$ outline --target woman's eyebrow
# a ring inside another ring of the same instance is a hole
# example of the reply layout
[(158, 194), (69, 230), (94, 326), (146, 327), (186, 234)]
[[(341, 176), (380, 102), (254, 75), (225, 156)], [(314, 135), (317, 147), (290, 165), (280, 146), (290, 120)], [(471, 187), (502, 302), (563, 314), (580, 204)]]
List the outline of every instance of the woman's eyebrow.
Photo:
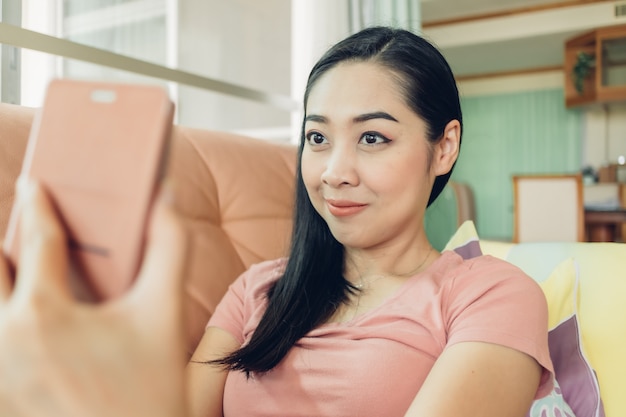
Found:
[(305, 118), (305, 122), (310, 122), (308, 121), (326, 124), (328, 123), (328, 119), (325, 117), (320, 115), (310, 114), (312, 115), (307, 115)]
[[(398, 122), (398, 120), (386, 112), (378, 111), (379, 112), (364, 113), (366, 114), (359, 115), (353, 118), (353, 123), (362, 123), (370, 120), (377, 119), (383, 119)], [(326, 124), (328, 123), (328, 119), (324, 116), (312, 114), (305, 117), (305, 122), (314, 122)]]
[(357, 123), (361, 123), (369, 120), (376, 119), (383, 119), (397, 122), (399, 121), (388, 113), (386, 112), (380, 111), (378, 112), (367, 113), (354, 117), (353, 122)]

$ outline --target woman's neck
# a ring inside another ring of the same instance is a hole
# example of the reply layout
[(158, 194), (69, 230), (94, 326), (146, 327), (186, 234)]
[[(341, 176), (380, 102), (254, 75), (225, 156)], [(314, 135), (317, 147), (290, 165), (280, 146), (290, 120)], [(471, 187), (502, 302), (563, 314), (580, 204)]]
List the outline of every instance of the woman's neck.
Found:
[(427, 239), (422, 238), (409, 245), (404, 245), (394, 248), (388, 247), (372, 249), (352, 248), (345, 248), (345, 262), (344, 267), (346, 279), (357, 284), (363, 280), (375, 276), (409, 277), (428, 267), (439, 255), (437, 251), (433, 249)]

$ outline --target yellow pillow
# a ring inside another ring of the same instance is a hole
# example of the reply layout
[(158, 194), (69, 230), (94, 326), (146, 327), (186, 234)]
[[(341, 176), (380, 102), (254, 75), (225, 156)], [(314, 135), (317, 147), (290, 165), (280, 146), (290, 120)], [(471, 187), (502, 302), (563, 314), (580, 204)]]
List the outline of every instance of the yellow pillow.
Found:
[(573, 254), (580, 268), (580, 290), (578, 310), (585, 352), (597, 373), (600, 384), (606, 415), (610, 417), (626, 416), (626, 282), (626, 244), (619, 243), (574, 244), (576, 248)]
[(578, 284), (577, 279), (576, 263), (572, 258), (568, 258), (558, 265), (552, 272), (548, 278), (539, 284), (545, 294), (548, 305), (549, 313), (549, 329), (553, 329), (564, 320), (576, 313), (577, 299), (576, 288)]
[(515, 245), (508, 254), (506, 259), (521, 268), (538, 282), (544, 281), (559, 263), (569, 257), (575, 259), (578, 270), (578, 293), (577, 316), (580, 327), (585, 354), (597, 374), (606, 416), (611, 417), (619, 417), (626, 416), (626, 396), (624, 390), (626, 371), (626, 357), (624, 353), (626, 345), (626, 243), (592, 243), (586, 242), (574, 243), (550, 242), (540, 243), (523, 243)]
[[(577, 417), (605, 417), (604, 408), (596, 375), (584, 353), (580, 333), (580, 328), (577, 312), (578, 273), (576, 263), (572, 258), (568, 258), (557, 266), (546, 280), (539, 284), (544, 292), (548, 304), (549, 314), (549, 343), (550, 355), (554, 366), (555, 376), (562, 397)], [(540, 413), (536, 415), (545, 415), (545, 413)]]

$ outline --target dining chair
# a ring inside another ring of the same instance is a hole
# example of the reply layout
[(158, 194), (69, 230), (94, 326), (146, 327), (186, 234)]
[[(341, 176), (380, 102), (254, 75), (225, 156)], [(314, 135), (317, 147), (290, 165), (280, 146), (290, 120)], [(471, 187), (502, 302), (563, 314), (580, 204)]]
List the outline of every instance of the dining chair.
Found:
[(577, 174), (565, 174), (561, 175), (513, 175), (514, 210), (514, 242), (536, 242), (559, 241), (570, 242), (583, 241), (585, 237), (582, 175)]

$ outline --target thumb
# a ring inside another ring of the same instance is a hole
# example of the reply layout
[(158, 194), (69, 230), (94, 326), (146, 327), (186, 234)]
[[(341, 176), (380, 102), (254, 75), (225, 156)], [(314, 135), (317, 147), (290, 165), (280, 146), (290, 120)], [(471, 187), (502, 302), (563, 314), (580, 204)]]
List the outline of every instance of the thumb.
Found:
[(70, 293), (67, 277), (68, 257), (65, 232), (52, 203), (40, 185), (30, 180), (20, 180), (17, 191), (20, 207), (20, 222), (19, 226), (20, 240), (20, 251), (17, 269), (17, 277), (15, 287), (15, 299), (30, 298), (35, 295), (45, 295), (46, 298), (53, 294), (69, 297)]

